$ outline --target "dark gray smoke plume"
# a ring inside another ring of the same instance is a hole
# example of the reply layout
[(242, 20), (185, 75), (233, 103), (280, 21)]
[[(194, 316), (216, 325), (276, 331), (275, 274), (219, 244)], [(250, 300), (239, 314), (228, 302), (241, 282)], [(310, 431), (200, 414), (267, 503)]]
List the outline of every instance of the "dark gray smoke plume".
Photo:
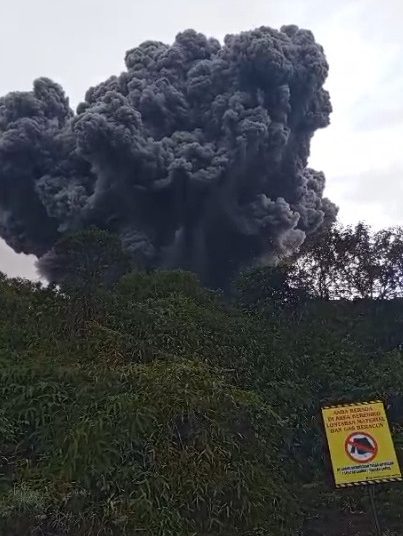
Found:
[(322, 88), (329, 69), (321, 46), (315, 43), (312, 32), (288, 26), (278, 31), (265, 27), (225, 38), (224, 45), (192, 30), (179, 34), (172, 46), (150, 40), (125, 54), (127, 71), (89, 90), (74, 115), (63, 92), (58, 85), (46, 78), (35, 80), (33, 91), (12, 93), (0, 99), (0, 234), (15, 251), (35, 254), (40, 258), (39, 265), (51, 281), (61, 269), (51, 247), (62, 234), (94, 225), (118, 233), (124, 246), (141, 265), (160, 267), (179, 267), (196, 271), (207, 285), (225, 286), (231, 276), (243, 266), (273, 261), (298, 249), (307, 235), (317, 231), (325, 220), (334, 219), (336, 210), (333, 204), (322, 197), (325, 183), (324, 175), (306, 167), (311, 138), (315, 130), (328, 125), (331, 108), (328, 93)]

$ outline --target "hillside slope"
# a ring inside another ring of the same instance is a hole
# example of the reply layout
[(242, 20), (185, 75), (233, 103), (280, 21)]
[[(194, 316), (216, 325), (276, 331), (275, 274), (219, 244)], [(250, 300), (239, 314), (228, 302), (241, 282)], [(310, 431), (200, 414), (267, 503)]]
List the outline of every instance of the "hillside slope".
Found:
[[(189, 273), (155, 273), (127, 275), (114, 290), (68, 297), (23, 281), (0, 280), (0, 534), (22, 536), (27, 534), (64, 535), (236, 535), (370, 535), (371, 526), (365, 494), (360, 490), (333, 492), (320, 420), (320, 404), (381, 398), (391, 403), (390, 414), (400, 457), (403, 450), (403, 415), (399, 404), (403, 389), (403, 367), (398, 338), (403, 322), (402, 302), (327, 302), (310, 301), (288, 307), (268, 306), (256, 313), (225, 304), (221, 297), (203, 290)], [(376, 489), (383, 524), (395, 534), (403, 533), (402, 491), (400, 485)]]

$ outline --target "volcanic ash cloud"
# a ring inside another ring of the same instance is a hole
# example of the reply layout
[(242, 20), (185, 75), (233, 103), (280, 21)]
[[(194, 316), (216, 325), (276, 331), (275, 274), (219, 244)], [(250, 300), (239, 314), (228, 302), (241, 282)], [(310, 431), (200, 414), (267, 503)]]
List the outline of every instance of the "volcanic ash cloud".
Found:
[(322, 47), (316, 43), (311, 32), (287, 25), (279, 31), (266, 27), (226, 37), (223, 44), (191, 30), (180, 33), (172, 46), (150, 40), (125, 53), (126, 71), (88, 90), (84, 100), (73, 113), (61, 87), (47, 78), (36, 79), (31, 92), (14, 92), (0, 99), (0, 234), (15, 251), (35, 254), (45, 276), (52, 281), (60, 271), (60, 260), (51, 247), (63, 234), (94, 225), (117, 233), (136, 264), (148, 267), (181, 268), (195, 271), (206, 285), (223, 288), (242, 267), (273, 262), (296, 251), (307, 237), (335, 218), (337, 210), (324, 196), (325, 176), (307, 167), (311, 139), (316, 129), (328, 126), (331, 107), (328, 92), (322, 88), (329, 69)]

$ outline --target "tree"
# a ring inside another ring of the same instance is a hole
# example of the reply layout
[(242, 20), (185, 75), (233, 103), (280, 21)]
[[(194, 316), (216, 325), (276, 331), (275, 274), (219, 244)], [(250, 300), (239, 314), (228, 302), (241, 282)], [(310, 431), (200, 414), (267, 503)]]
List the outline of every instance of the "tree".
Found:
[(397, 227), (386, 229), (373, 233), (368, 225), (360, 223), (353, 227), (333, 227), (319, 237), (303, 255), (297, 260), (295, 274), (300, 284), (310, 289), (317, 296), (324, 299), (351, 299), (355, 298), (368, 299), (388, 299), (403, 297), (403, 228)]
[(294, 277), (294, 266), (282, 264), (276, 267), (261, 267), (242, 273), (235, 283), (235, 290), (236, 300), (239, 306), (245, 311), (250, 311), (273, 315), (277, 315), (281, 310), (285, 309), (289, 312), (294, 307), (307, 299), (309, 295), (306, 289), (299, 285), (300, 281)]
[(110, 287), (131, 269), (130, 256), (123, 251), (119, 238), (111, 233), (94, 228), (64, 236), (57, 242), (50, 252), (40, 259), (38, 266), (41, 272), (50, 283), (57, 283), (64, 291), (78, 290), (87, 294), (100, 287)]

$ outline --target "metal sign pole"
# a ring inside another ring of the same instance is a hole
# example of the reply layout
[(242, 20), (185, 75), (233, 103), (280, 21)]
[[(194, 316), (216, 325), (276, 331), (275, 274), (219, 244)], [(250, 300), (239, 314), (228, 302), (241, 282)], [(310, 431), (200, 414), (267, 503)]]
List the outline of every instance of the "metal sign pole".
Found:
[(368, 485), (368, 492), (370, 500), (372, 514), (373, 516), (374, 526), (376, 530), (376, 535), (378, 536), (382, 536), (382, 532), (376, 507), (374, 496), (374, 490), (372, 485)]

